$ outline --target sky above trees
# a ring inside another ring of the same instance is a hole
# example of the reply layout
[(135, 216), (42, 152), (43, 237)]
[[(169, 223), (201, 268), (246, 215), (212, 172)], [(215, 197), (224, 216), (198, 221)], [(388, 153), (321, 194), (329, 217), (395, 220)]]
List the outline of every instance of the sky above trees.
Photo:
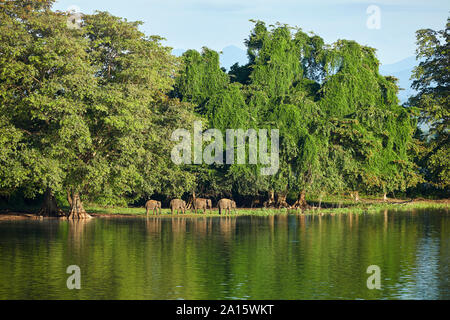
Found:
[[(91, 13), (95, 10), (102, 10), (132, 20), (140, 20), (145, 23), (140, 29), (147, 34), (159, 34), (167, 39), (166, 44), (174, 48), (191, 49), (199, 49), (205, 45), (215, 50), (220, 50), (229, 45), (235, 45), (244, 49), (243, 42), (252, 26), (248, 19), (257, 19), (272, 23), (279, 22), (301, 27), (306, 32), (312, 30), (323, 37), (328, 44), (340, 39), (350, 39), (377, 49), (377, 56), (383, 64), (390, 64), (415, 54), (415, 31), (422, 28), (440, 29), (450, 10), (449, 0), (359, 0), (248, 0), (244, 1), (238, 0), (131, 0), (127, 1), (107, 0), (59, 0), (53, 7), (58, 10), (66, 10), (72, 6), (77, 6), (85, 13)], [(365, 25), (369, 16), (366, 11), (370, 5), (377, 5), (381, 11), (381, 29), (370, 29)]]

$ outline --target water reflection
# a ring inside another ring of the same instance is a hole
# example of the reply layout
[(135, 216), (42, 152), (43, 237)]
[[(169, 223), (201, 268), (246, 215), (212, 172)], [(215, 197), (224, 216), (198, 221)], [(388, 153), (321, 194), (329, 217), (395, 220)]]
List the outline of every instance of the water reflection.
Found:
[(93, 223), (91, 219), (87, 219), (83, 220), (67, 220), (68, 230), (68, 242), (72, 247), (72, 248), (77, 250), (81, 249), (86, 246), (86, 242), (90, 241), (89, 237), (86, 233), (86, 229), (89, 224)]
[[(355, 299), (450, 299), (448, 278), (449, 246), (449, 215), (441, 211), (390, 212), (384, 211), (378, 214), (302, 215), (295, 214), (261, 217), (163, 217), (103, 219), (94, 219), (86, 221), (21, 221), (0, 223), (0, 299), (334, 299), (338, 298)], [(68, 290), (65, 285), (67, 265), (79, 264), (82, 274), (82, 290)], [(382, 290), (368, 290), (366, 268), (374, 264), (380, 266), (382, 274)]]

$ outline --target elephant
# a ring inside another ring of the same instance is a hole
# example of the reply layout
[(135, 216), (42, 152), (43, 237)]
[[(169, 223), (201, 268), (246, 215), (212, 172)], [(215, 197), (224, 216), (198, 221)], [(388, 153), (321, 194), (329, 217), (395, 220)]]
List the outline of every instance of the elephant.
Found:
[(178, 199), (174, 199), (170, 201), (170, 205), (171, 213), (174, 214), (175, 209), (177, 212), (178, 215), (180, 210), (184, 215), (186, 208), (186, 203), (184, 200)]
[(253, 199), (251, 203), (251, 208), (253, 208), (257, 206), (260, 206), (261, 204), (261, 200), (259, 199)]
[(196, 198), (194, 202), (193, 209), (194, 209), (196, 214), (198, 209), (203, 210), (203, 213), (205, 213), (209, 206), (210, 212), (212, 211), (212, 201), (209, 199), (200, 198)]
[(159, 210), (159, 214), (161, 214), (161, 202), (159, 201), (152, 200), (148, 200), (145, 205), (146, 211), (146, 215), (148, 216), (150, 210), (152, 210), (152, 214), (155, 214), (155, 210), (157, 215), (158, 213), (158, 208)]
[(225, 210), (225, 214), (227, 214), (227, 212), (231, 214), (231, 210), (233, 209), (236, 210), (236, 202), (232, 200), (223, 198), (225, 199), (223, 199), (219, 200), (218, 203), (219, 214), (222, 214), (222, 210)]

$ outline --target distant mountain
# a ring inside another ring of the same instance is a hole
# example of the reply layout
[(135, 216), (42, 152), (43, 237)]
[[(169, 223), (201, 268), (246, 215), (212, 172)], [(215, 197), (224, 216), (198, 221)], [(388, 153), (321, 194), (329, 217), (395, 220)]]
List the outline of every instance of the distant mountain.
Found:
[(418, 64), (415, 57), (409, 57), (407, 58), (392, 64), (382, 65), (380, 67), (380, 74), (387, 76), (393, 76), (399, 79), (398, 84), (400, 88), (405, 90), (400, 90), (399, 95), (400, 102), (403, 103), (407, 101), (410, 96), (416, 94), (415, 90), (411, 89), (412, 80), (410, 80), (413, 68)]
[(229, 71), (230, 67), (236, 63), (239, 63), (239, 65), (244, 65), (248, 63), (248, 60), (247, 53), (245, 50), (235, 46), (231, 45), (226, 47), (222, 50), (222, 54), (220, 56), (220, 60), (221, 66), (225, 68)]

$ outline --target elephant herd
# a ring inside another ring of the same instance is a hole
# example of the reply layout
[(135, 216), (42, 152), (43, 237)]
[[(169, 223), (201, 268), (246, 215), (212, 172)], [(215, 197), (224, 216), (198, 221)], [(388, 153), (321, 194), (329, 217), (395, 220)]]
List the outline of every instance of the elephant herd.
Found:
[[(193, 209), (197, 215), (198, 210), (203, 210), (204, 214), (209, 207), (210, 211), (212, 213), (212, 201), (209, 199), (200, 198), (196, 198), (193, 202)], [(233, 209), (236, 210), (236, 202), (232, 200), (224, 198), (218, 201), (217, 206), (219, 210), (219, 214), (222, 214), (222, 210), (226, 214), (230, 214)], [(185, 214), (187, 207), (186, 202), (181, 199), (172, 199), (169, 206), (173, 215), (175, 211), (178, 215), (180, 213)], [(153, 214), (161, 214), (161, 202), (154, 200), (148, 200), (145, 205), (147, 217), (151, 209)]]

